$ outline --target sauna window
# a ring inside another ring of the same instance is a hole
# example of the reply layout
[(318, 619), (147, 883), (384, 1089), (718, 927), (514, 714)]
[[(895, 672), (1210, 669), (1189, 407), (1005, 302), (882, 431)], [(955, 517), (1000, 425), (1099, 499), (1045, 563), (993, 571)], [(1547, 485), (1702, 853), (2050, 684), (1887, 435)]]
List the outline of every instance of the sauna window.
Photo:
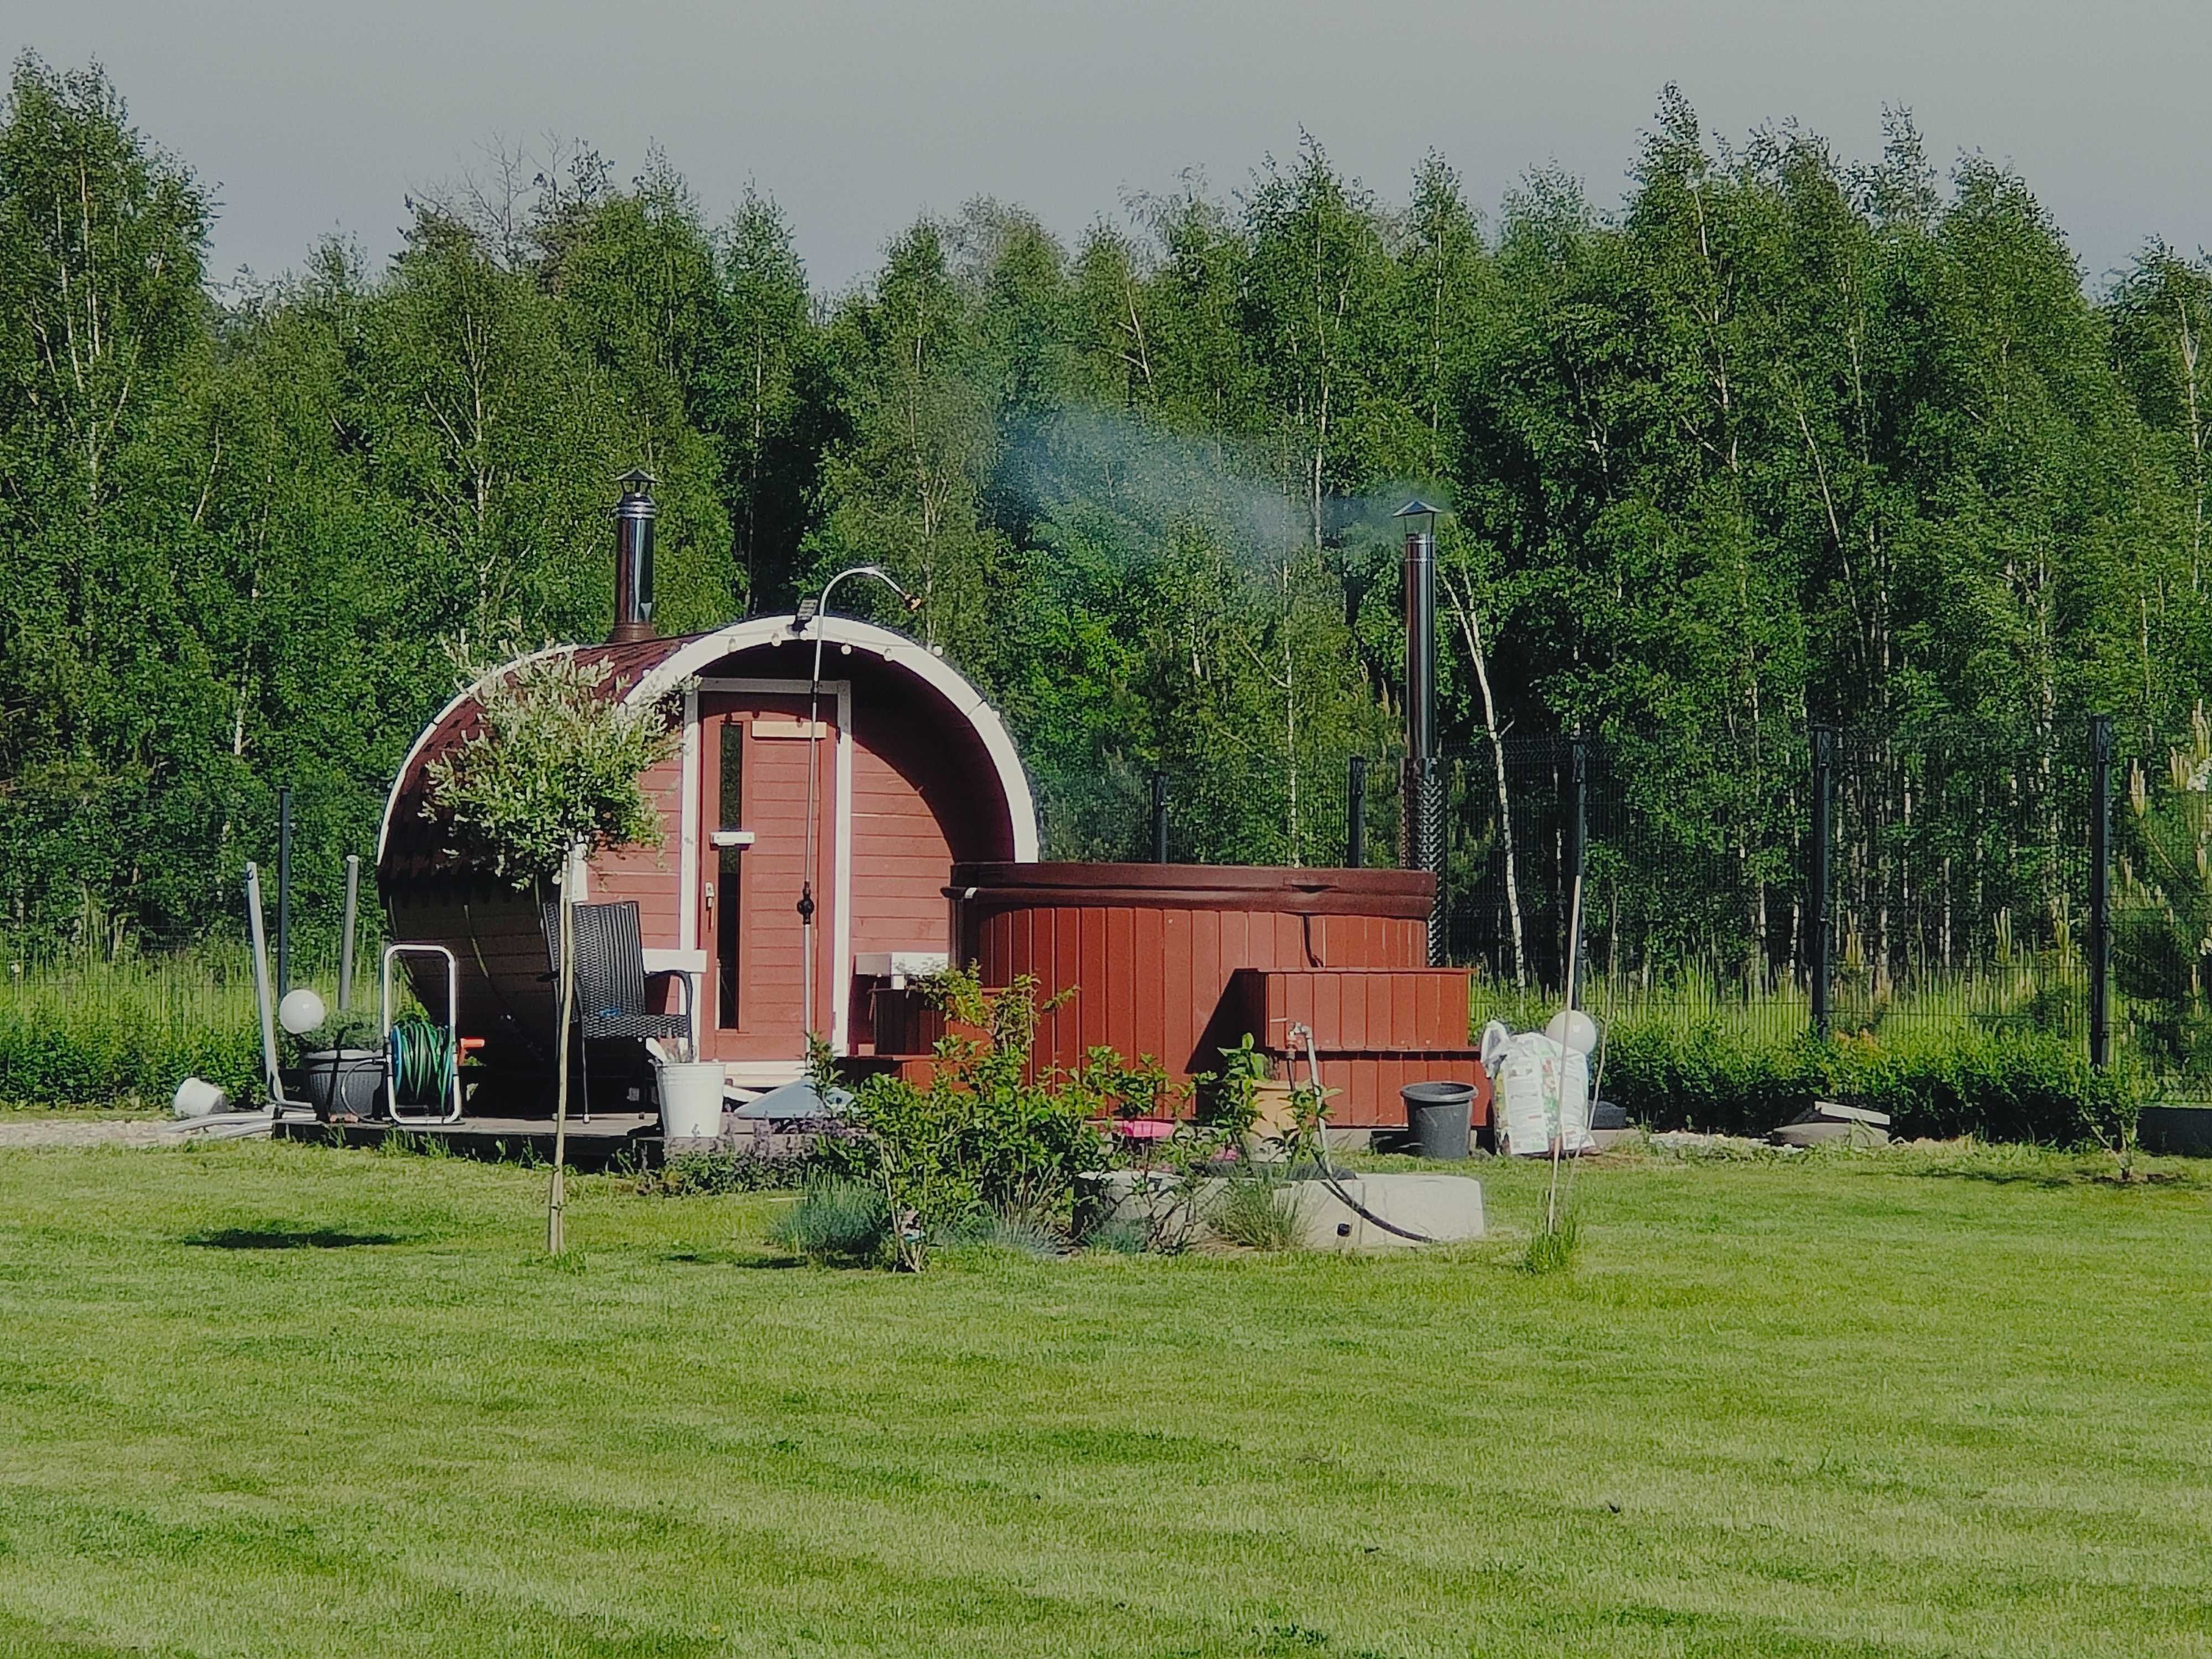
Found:
[[(733, 846), (716, 848), (714, 924), (717, 1027), (734, 1030), (739, 1024), (739, 951), (744, 848)], [(718, 811), (714, 828), (732, 830), (743, 828), (743, 764), (745, 730), (740, 720), (726, 720), (721, 726), (719, 750)]]

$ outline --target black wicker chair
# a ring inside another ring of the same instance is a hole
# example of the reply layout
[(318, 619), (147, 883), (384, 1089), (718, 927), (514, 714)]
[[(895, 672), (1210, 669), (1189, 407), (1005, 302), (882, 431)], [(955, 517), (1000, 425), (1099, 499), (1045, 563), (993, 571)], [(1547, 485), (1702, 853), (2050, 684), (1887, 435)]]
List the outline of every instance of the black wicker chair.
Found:
[[(594, 1042), (692, 1039), (696, 994), (694, 975), (684, 969), (644, 971), (639, 908), (635, 901), (579, 904), (574, 908), (574, 1014), (584, 1078), (582, 1118), (590, 1117), (589, 1048)], [(684, 988), (684, 1012), (678, 1015), (647, 1012), (647, 991), (651, 982), (670, 979), (680, 980)], [(542, 915), (558, 1019), (559, 906), (557, 899), (544, 903)]]

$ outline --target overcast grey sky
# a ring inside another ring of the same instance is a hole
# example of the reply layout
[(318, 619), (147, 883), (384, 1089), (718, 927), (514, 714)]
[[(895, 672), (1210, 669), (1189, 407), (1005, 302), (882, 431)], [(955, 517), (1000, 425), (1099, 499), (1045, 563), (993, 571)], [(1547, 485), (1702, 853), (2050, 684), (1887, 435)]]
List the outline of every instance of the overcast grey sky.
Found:
[(191, 163), (221, 199), (213, 270), (285, 270), (322, 234), (342, 229), (378, 256), (397, 246), (406, 191), (477, 166), (489, 144), (582, 136), (629, 175), (657, 141), (719, 218), (752, 179), (787, 209), (817, 285), (836, 289), (868, 270), (883, 243), (919, 210), (949, 211), (975, 193), (1025, 204), (1067, 236), (1132, 191), (1163, 191), (1192, 167), (1225, 192), (1310, 129), (1340, 164), (1395, 200), (1419, 156), (1433, 146), (1459, 167), (1485, 211), (1531, 166), (1559, 162), (1610, 206), (1664, 82), (1679, 81), (1712, 134), (1736, 137), (1758, 123), (1793, 116), (1854, 156), (1875, 150), (1884, 104), (1910, 106), (1940, 163), (1970, 148), (2016, 165), (2067, 228), (2094, 281), (2154, 233), (2189, 249), (2212, 242), (2212, 142), (2203, 90), (2212, 60), (2212, 0), (811, 0), (770, 4), (696, 0), (8, 0), (0, 33), (59, 63), (105, 62), (143, 128)]

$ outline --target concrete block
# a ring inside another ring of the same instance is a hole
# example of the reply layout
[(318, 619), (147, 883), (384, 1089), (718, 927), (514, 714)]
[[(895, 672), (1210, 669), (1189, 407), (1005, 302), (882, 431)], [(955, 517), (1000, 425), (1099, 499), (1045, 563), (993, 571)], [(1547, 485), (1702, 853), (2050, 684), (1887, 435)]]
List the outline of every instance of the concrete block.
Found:
[[(1478, 1179), (1452, 1175), (1419, 1173), (1365, 1175), (1352, 1192), (1362, 1206), (1383, 1221), (1440, 1243), (1471, 1240), (1484, 1237), (1486, 1223), (1482, 1188)], [(1357, 1223), (1348, 1243), (1353, 1249), (1398, 1248), (1414, 1243), (1348, 1211), (1329, 1194), (1330, 1206), (1343, 1218)]]
[(1886, 1145), (1889, 1139), (1885, 1132), (1863, 1122), (1815, 1120), (1780, 1126), (1770, 1133), (1769, 1141), (1775, 1146), (1808, 1148), (1818, 1146), (1847, 1143), (1854, 1146), (1869, 1147)]
[[(1479, 1239), (1485, 1236), (1486, 1218), (1481, 1183), (1471, 1177), (1425, 1173), (1348, 1175), (1337, 1183), (1359, 1209), (1351, 1207), (1323, 1182), (1299, 1181), (1286, 1183), (1307, 1249), (1345, 1250), (1393, 1249), (1425, 1242), (1406, 1237), (1359, 1213), (1362, 1208), (1380, 1220), (1438, 1243)], [(1138, 1220), (1145, 1215), (1142, 1171), (1115, 1170), (1085, 1178), (1091, 1202), (1098, 1206), (1103, 1219)], [(1218, 1200), (1227, 1182), (1217, 1178), (1203, 1181), (1194, 1196), (1200, 1216)]]

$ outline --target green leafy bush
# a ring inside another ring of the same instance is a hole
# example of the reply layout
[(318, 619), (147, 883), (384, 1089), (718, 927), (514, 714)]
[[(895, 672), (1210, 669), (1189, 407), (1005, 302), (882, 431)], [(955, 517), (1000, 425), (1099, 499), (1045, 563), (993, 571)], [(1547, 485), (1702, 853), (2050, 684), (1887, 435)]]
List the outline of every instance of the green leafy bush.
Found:
[(1019, 1221), (1061, 1238), (1070, 1231), (1077, 1175), (1104, 1165), (1107, 1150), (1097, 1122), (1116, 1111), (1150, 1109), (1164, 1081), (1156, 1066), (1127, 1066), (1109, 1049), (1095, 1049), (1074, 1074), (1035, 1067), (1033, 1052), (1038, 1019), (1055, 1004), (1038, 1005), (1036, 979), (1024, 975), (1003, 990), (986, 992), (974, 970), (955, 969), (927, 981), (923, 992), (946, 1018), (947, 1033), (933, 1048), (934, 1071), (927, 1087), (887, 1075), (864, 1079), (844, 1115), (860, 1133), (823, 1145), (824, 1166), (880, 1192), (893, 1223), (893, 1258), (901, 1267), (920, 1268), (930, 1237), (945, 1236), (988, 1214)]
[(265, 1093), (260, 1077), (259, 1039), (251, 982), (243, 952), (207, 950), (171, 957), (70, 957), (58, 961), (12, 963), (0, 987), (0, 1100), (15, 1105), (164, 1105), (183, 1078), (197, 1075), (223, 1087), (237, 1104), (258, 1103)]
[(2027, 1032), (1986, 1032), (1951, 1025), (1922, 1036), (1904, 1026), (1869, 1036), (1765, 1040), (1718, 1021), (1680, 1021), (1653, 1017), (1618, 1023), (1607, 1033), (1601, 1093), (1624, 1106), (1632, 1120), (1654, 1129), (1687, 1128), (1735, 1133), (1762, 1133), (1817, 1098), (1839, 1099), (1890, 1114), (1893, 1134), (1905, 1138), (1945, 1138), (1970, 1133), (1986, 1139), (2070, 1143), (2097, 1135), (2098, 1127), (2125, 1111), (2137, 1085), (2126, 1073), (2094, 1071), (2081, 1044), (2065, 1036)]

